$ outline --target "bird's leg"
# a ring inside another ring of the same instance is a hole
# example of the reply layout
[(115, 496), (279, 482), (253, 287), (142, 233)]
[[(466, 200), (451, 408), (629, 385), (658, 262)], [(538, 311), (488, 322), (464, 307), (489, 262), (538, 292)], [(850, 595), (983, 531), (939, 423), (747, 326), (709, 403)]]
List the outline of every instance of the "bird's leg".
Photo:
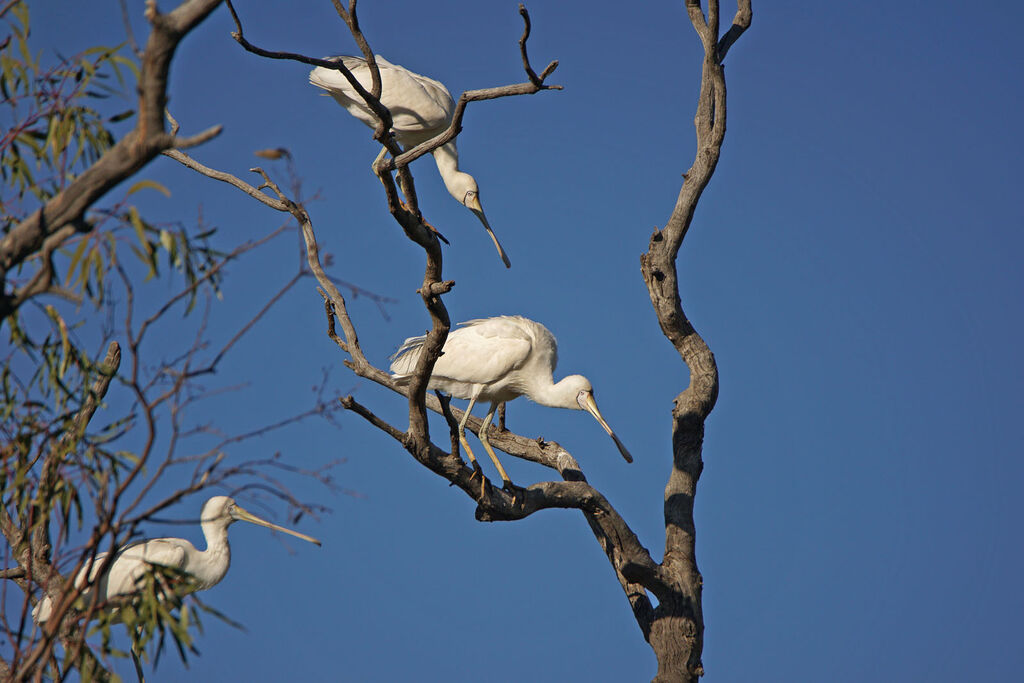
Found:
[(481, 477), (481, 492), (480, 497), (483, 498), (486, 479), (483, 475), (481, 467), (477, 461), (468, 443), (465, 433), (465, 428), (473, 408), (476, 402), (476, 396), (472, 396), (466, 409), (458, 426), (458, 434), (460, 443), (469, 459), (474, 471), (471, 479), (479, 474)]
[(497, 457), (489, 442), (488, 433), (489, 428), (498, 404), (497, 402), (491, 404), (490, 408), (483, 420), (479, 433), (479, 439), (497, 468), (503, 480), (503, 488), (512, 494), (512, 503), (515, 504), (516, 496), (514, 486), (506, 472)]

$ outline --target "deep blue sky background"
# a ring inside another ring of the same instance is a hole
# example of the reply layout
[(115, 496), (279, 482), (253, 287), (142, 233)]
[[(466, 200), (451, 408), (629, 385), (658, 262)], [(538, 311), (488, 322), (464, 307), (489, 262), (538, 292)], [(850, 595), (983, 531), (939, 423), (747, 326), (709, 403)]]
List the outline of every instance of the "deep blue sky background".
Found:
[[(1018, 4), (937, 2), (885, 3), (754, 3), (754, 25), (728, 55), (729, 128), (719, 168), (703, 198), (679, 259), (684, 307), (715, 353), (721, 373), (721, 398), (708, 422), (696, 514), (706, 625), (706, 681), (1015, 681), (1024, 663), (1020, 639), (1024, 597), (1020, 342), (1022, 333), (1021, 87)], [(489, 218), (514, 263), (506, 272), (473, 216), (449, 198), (429, 158), (414, 164), (424, 214), (451, 239), (444, 266), (458, 285), (445, 300), (454, 321), (513, 312), (543, 321), (559, 338), (562, 374), (584, 373), (594, 382), (602, 411), (636, 457), (628, 466), (589, 417), (517, 401), (509, 407), (509, 425), (519, 433), (561, 441), (659, 559), (663, 545), (662, 491), (670, 463), (669, 410), (688, 377), (653, 316), (637, 263), (653, 227), (666, 221), (694, 151), (693, 116), (702, 54), (681, 2), (621, 3), (531, 0), (531, 56), (537, 69), (556, 57), (562, 91), (471, 105), (459, 143), (463, 168), (476, 175)], [(579, 513), (552, 510), (515, 524), (477, 524), (471, 503), (354, 415), (341, 415), (341, 430), (317, 422), (246, 444), (230, 457), (282, 454), (291, 462), (313, 467), (343, 456), (335, 477), (359, 498), (300, 484), (298, 491), (333, 508), (333, 514), (299, 526), (324, 541), (323, 549), (282, 544), (255, 527), (232, 527), (233, 569), (205, 599), (247, 626), (246, 634), (208, 619), (191, 680), (629, 681), (650, 679), (656, 665), (603, 554)], [(423, 257), (392, 223), (369, 165), (377, 151), (368, 130), (306, 83), (306, 66), (257, 59), (232, 42), (229, 13), (222, 7), (183, 44), (172, 73), (171, 107), (187, 134), (222, 122), (225, 134), (193, 152), (203, 163), (244, 176), (257, 162), (253, 149), (287, 146), (309, 194), (321, 189), (324, 200), (309, 205), (323, 250), (334, 255), (331, 274), (397, 300), (383, 317), (366, 297), (350, 303), (369, 360), (382, 365), (399, 342), (429, 325), (418, 296)], [(196, 418), (234, 426), (257, 425), (306, 404), (323, 367), (332, 367), (332, 384), (401, 426), (405, 402), (351, 377), (325, 331), (321, 299), (310, 280), (287, 297), (233, 355), (217, 380), (249, 384)], [(444, 81), (452, 92), (523, 81), (516, 43), (522, 29), (515, 2), (364, 2), (360, 21), (373, 48), (395, 62)], [(198, 204), (226, 247), (274, 227), (281, 218), (243, 195), (160, 159), (144, 172), (173, 189), (172, 199), (147, 199), (151, 217), (193, 221)], [(318, 56), (356, 51), (328, 1), (242, 2), (247, 38), (264, 47)], [(294, 273), (298, 246), (286, 237), (233, 269), (213, 314), (214, 332), (234, 330)], [(33, 2), (35, 46), (63, 53), (124, 39), (117, 3)], [(506, 455), (510, 476), (523, 485), (549, 477), (549, 472)], [(186, 675), (171, 653), (153, 678), (181, 681)], [(197, 529), (153, 526), (151, 535), (199, 534)], [(197, 514), (201, 496), (180, 505), (179, 517)], [(142, 36), (141, 3), (131, 2)]]

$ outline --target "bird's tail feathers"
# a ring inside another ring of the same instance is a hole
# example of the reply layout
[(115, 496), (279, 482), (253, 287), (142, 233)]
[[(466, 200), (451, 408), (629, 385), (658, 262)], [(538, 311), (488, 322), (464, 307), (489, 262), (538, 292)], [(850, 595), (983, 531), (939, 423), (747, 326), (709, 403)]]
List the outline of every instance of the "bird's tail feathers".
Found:
[(406, 387), (410, 385), (415, 375), (411, 374), (405, 375), (396, 375), (391, 376), (396, 385), (400, 387)]
[(407, 383), (410, 379), (420, 356), (421, 350), (426, 338), (425, 336), (413, 337), (406, 339), (396, 352), (390, 358), (391, 362), (390, 371), (396, 376), (395, 379), (400, 383)]
[[(313, 85), (329, 91), (336, 91), (340, 88), (344, 90), (352, 88), (345, 77), (340, 71), (322, 67), (315, 67), (309, 74), (309, 82)], [(351, 72), (360, 67), (365, 67), (365, 62), (363, 58), (348, 56), (325, 57), (326, 61), (339, 62)]]

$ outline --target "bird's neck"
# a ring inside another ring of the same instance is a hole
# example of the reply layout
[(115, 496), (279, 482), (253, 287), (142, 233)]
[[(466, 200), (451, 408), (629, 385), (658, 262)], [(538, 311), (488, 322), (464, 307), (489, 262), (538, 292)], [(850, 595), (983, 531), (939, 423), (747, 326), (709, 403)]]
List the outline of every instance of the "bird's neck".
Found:
[(527, 392), (531, 400), (543, 406), (563, 408), (577, 408), (575, 388), (569, 385), (564, 379), (555, 384), (552, 379), (542, 377), (534, 379), (534, 384)]
[(455, 180), (459, 177), (460, 173), (458, 166), (458, 154), (455, 142), (451, 141), (439, 147), (432, 152), (440, 174), (449, 192), (455, 199), (461, 203), (465, 200), (465, 196), (459, 196), (459, 187), (455, 184)]
[(208, 524), (204, 523), (203, 530), (207, 543), (207, 549), (202, 552), (203, 562), (197, 563), (195, 569), (189, 567), (189, 573), (194, 576), (201, 590), (209, 588), (216, 584), (225, 576), (230, 563), (230, 549), (228, 540), (227, 527), (223, 525)]

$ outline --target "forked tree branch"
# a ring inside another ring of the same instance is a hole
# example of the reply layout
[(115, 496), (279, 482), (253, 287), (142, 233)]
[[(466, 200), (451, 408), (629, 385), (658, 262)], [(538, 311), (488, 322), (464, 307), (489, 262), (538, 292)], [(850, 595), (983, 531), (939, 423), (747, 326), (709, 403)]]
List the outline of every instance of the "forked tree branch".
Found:
[(703, 468), (702, 453), (705, 420), (714, 407), (718, 393), (718, 373), (713, 354), (684, 313), (680, 299), (676, 257), (690, 227), (698, 201), (711, 178), (720, 157), (726, 126), (726, 90), (722, 58), (751, 22), (750, 0), (737, 0), (738, 9), (732, 28), (719, 40), (719, 0), (709, 0), (706, 18), (699, 0), (685, 0), (689, 17), (704, 47), (700, 92), (694, 121), (698, 148), (666, 225), (651, 235), (648, 252), (641, 256), (641, 270), (662, 332), (675, 348), (690, 372), (690, 385), (676, 397), (672, 417), (673, 467), (664, 493), (666, 536), (662, 574), (672, 587), (670, 598), (659, 600), (648, 639), (658, 657), (659, 669), (656, 681), (696, 681), (704, 672), (701, 657), (703, 643), (702, 578), (696, 564), (695, 547), (694, 499), (697, 481)]
[(752, 20), (751, 0), (738, 0), (738, 8), (733, 20), (732, 26), (719, 41), (718, 46), (718, 62), (723, 62), (729, 49), (751, 24)]

